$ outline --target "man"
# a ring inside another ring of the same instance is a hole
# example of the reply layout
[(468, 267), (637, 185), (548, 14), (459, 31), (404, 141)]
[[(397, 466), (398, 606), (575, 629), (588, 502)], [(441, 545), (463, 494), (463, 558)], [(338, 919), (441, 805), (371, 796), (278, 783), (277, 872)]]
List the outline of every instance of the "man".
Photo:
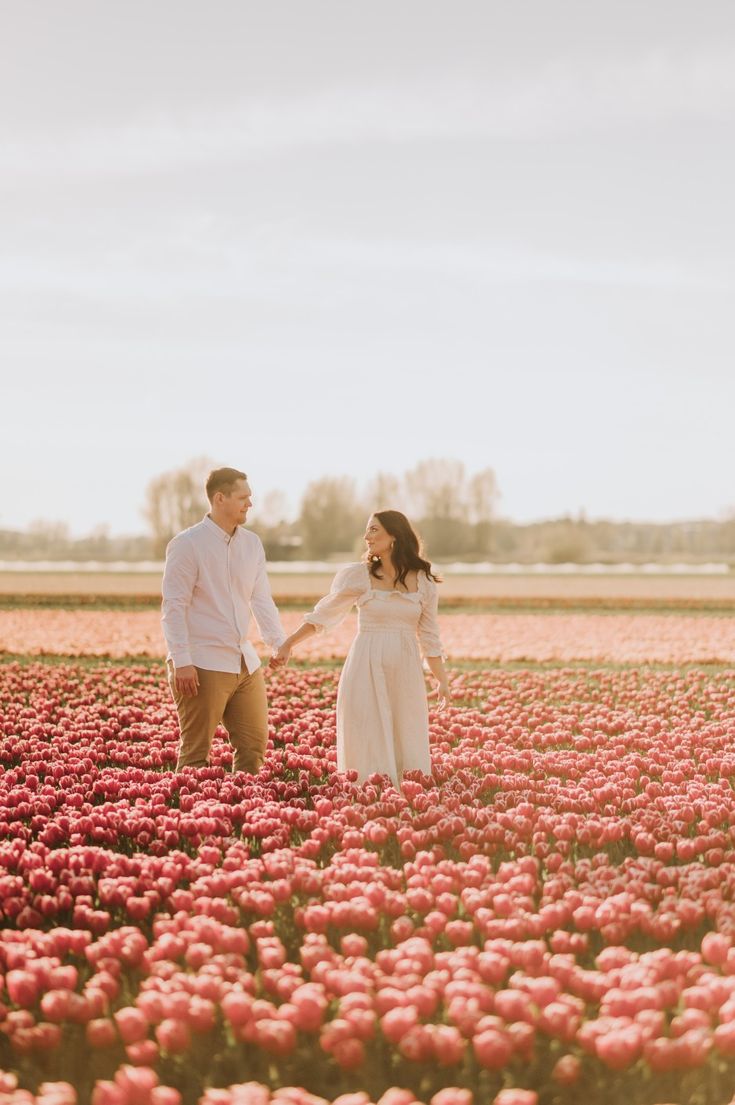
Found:
[(206, 765), (215, 729), (221, 722), (227, 730), (234, 752), (233, 770), (255, 773), (262, 766), (268, 734), (268, 720), (265, 684), (259, 658), (247, 639), (252, 611), (264, 641), (275, 651), (286, 638), (269, 586), (262, 543), (256, 534), (242, 528), (252, 501), (246, 474), (231, 467), (212, 470), (205, 485), (211, 509), (202, 521), (174, 537), (167, 547), (163, 583), (162, 625), (168, 648), (167, 664), (169, 681), (179, 717), (181, 736), (177, 768)]

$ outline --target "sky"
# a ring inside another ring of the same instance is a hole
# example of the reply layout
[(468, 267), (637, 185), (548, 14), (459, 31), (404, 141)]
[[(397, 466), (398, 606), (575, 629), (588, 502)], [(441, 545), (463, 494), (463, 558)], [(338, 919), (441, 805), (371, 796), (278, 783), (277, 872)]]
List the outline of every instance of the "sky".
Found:
[(128, 0), (118, 3), (0, 0), (0, 528), (21, 528), (38, 519), (64, 521), (80, 536), (103, 524), (114, 534), (144, 532), (142, 508), (149, 479), (201, 456), (247, 470), (257, 504), (270, 490), (283, 490), (293, 512), (308, 482), (323, 476), (350, 476), (363, 488), (380, 471), (400, 475), (425, 458), (457, 458), (472, 472), (491, 466), (498, 477), (501, 515), (521, 522), (584, 510), (590, 518), (669, 520), (721, 516), (735, 508), (732, 431), (735, 400), (735, 9), (730, 0), (371, 0), (268, 0)]

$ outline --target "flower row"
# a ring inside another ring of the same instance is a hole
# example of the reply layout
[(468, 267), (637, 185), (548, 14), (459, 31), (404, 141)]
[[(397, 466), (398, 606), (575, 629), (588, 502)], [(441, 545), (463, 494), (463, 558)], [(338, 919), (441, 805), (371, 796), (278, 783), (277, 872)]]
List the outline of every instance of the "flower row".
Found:
[[(154, 1070), (149, 1067), (124, 1064), (116, 1072), (113, 1080), (97, 1081), (92, 1094), (92, 1105), (181, 1105), (181, 1096), (177, 1090), (161, 1084)], [(297, 1087), (283, 1087), (274, 1091), (260, 1083), (251, 1082), (207, 1091), (201, 1097), (199, 1105), (373, 1105), (367, 1093), (361, 1091), (341, 1094), (330, 1103), (327, 1099)], [(0, 1071), (0, 1105), (78, 1105), (78, 1093), (69, 1082), (47, 1082), (41, 1084), (36, 1094), (18, 1088), (18, 1079), (14, 1074)], [(468, 1090), (448, 1086), (433, 1095), (428, 1105), (473, 1105), (473, 1094)], [(538, 1105), (538, 1094), (533, 1091), (501, 1089), (494, 1099), (493, 1105)], [(374, 1105), (423, 1105), (412, 1091), (393, 1087), (381, 1095)]]
[[(735, 619), (725, 617), (654, 614), (570, 614), (502, 614), (451, 614), (439, 616), (443, 643), (449, 657), (490, 660), (503, 663), (519, 661), (558, 662), (581, 660), (604, 663), (674, 663), (735, 662)], [(43, 609), (0, 610), (0, 641), (5, 654), (122, 657), (162, 657), (165, 651), (158, 610), (122, 611)], [(309, 640), (299, 647), (299, 658), (309, 661), (343, 659), (356, 630), (356, 617), (352, 615), (334, 632)], [(286, 632), (291, 632), (301, 623), (301, 613), (285, 610), (282, 619)], [(250, 637), (261, 647), (254, 625)]]

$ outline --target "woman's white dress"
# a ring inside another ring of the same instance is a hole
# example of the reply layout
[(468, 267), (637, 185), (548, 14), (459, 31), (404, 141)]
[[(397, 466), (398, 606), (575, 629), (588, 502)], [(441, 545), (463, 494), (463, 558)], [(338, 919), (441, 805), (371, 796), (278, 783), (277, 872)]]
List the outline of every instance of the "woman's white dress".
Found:
[(329, 592), (304, 619), (321, 631), (332, 629), (340, 623), (355, 604), (358, 608), (358, 632), (351, 646), (339, 682), (337, 702), (337, 766), (339, 771), (356, 770), (361, 782), (374, 772), (390, 776), (397, 786), (404, 771), (418, 770), (430, 774), (427, 696), (421, 656), (442, 656), (437, 620), (437, 584), (419, 571), (417, 593), (378, 590), (366, 564), (357, 562), (337, 572)]

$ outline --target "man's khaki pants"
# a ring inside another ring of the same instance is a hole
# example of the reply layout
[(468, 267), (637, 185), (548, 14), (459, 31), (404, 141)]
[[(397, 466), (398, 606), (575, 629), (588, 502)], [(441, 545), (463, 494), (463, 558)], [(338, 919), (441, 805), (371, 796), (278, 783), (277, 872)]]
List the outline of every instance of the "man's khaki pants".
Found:
[(234, 751), (233, 770), (254, 773), (258, 772), (263, 762), (268, 736), (268, 711), (264, 677), (261, 668), (250, 675), (242, 661), (240, 674), (207, 670), (196, 666), (199, 682), (198, 695), (185, 697), (176, 690), (173, 678), (174, 668), (170, 659), (167, 664), (169, 683), (178, 714), (181, 733), (177, 770), (187, 766), (206, 766), (215, 730), (221, 722), (227, 731)]

